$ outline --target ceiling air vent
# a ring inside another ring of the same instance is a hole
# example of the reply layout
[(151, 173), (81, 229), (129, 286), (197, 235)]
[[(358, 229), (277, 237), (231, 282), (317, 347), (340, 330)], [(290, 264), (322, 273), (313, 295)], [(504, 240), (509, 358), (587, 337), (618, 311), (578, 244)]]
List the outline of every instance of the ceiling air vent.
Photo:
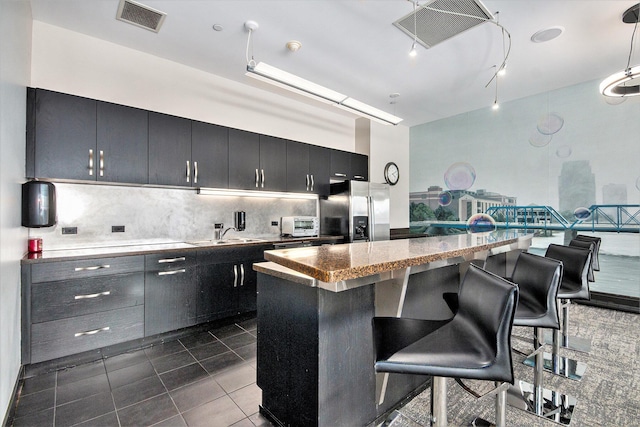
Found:
[(415, 11), (399, 19), (392, 24), (427, 48), (431, 47), (489, 20), (494, 20), (493, 16), (479, 0), (431, 0), (417, 7)]
[(165, 20), (166, 15), (167, 14), (130, 0), (121, 0), (119, 4), (116, 18), (121, 21), (129, 23), (139, 27), (144, 28), (157, 33)]

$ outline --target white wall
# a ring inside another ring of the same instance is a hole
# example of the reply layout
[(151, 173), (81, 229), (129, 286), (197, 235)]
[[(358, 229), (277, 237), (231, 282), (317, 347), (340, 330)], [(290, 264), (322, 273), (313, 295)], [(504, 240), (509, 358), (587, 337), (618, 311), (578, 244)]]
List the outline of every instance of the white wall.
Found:
[(390, 187), (391, 216), (390, 221), (391, 228), (409, 228), (409, 183), (410, 179), (409, 168), (410, 164), (409, 157), (409, 128), (402, 126), (386, 126), (371, 121), (370, 132), (369, 160), (370, 174), (369, 178), (371, 182), (385, 182), (384, 175), (384, 168), (388, 162), (396, 163), (400, 172), (400, 179), (396, 185)]
[(34, 20), (31, 86), (98, 99), (231, 127), (349, 151), (354, 151), (355, 116), (345, 116), (340, 110), (335, 113), (223, 78), (155, 56)]
[(0, 1), (0, 401), (0, 421), (4, 419), (9, 409), (11, 395), (15, 386), (20, 367), (20, 260), (26, 251), (27, 232), (21, 225), (21, 184), (24, 180), (25, 148), (26, 86), (29, 82), (30, 66), (31, 30), (31, 10), (28, 2), (20, 1)]

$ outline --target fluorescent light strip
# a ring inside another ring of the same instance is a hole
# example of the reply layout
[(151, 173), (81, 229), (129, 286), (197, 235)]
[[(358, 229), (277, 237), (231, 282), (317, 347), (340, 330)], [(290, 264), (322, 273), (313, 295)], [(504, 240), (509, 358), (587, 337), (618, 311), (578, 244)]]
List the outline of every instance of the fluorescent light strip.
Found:
[(348, 97), (340, 93), (324, 87), (264, 63), (260, 62), (255, 65), (248, 65), (246, 75), (288, 90), (298, 94), (304, 95), (323, 102), (332, 104), (340, 108), (364, 117), (372, 119), (380, 123), (397, 125), (402, 119)]
[(305, 193), (294, 193), (274, 192), (262, 191), (240, 190), (233, 190), (210, 188), (198, 188), (196, 193), (201, 195), (222, 196), (250, 197), (267, 198), (277, 198), (298, 199), (315, 200), (319, 197), (315, 194)]

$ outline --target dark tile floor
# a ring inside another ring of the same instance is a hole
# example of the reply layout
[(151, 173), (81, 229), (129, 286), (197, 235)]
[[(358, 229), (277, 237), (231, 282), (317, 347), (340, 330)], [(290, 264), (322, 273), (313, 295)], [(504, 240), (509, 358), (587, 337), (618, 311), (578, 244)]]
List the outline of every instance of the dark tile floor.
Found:
[(12, 425), (17, 426), (152, 426), (271, 426), (269, 422), (257, 412), (262, 392), (256, 385), (256, 320), (249, 320), (208, 331), (197, 331), (178, 339), (57, 371), (29, 377), (24, 380), (15, 411)]

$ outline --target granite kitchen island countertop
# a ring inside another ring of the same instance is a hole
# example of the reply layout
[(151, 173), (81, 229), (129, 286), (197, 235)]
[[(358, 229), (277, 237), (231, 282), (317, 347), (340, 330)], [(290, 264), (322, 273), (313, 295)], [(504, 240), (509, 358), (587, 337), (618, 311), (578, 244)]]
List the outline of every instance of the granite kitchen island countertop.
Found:
[[(332, 283), (359, 278), (452, 258), (485, 259), (481, 254), (491, 250), (508, 251), (518, 247), (528, 247), (533, 234), (514, 230), (500, 230), (491, 232), (465, 234), (370, 242), (360, 242), (340, 245), (274, 250), (265, 251), (265, 259), (317, 280)], [(268, 264), (257, 264), (253, 267), (258, 271), (271, 274), (282, 275), (284, 270), (269, 268)]]

